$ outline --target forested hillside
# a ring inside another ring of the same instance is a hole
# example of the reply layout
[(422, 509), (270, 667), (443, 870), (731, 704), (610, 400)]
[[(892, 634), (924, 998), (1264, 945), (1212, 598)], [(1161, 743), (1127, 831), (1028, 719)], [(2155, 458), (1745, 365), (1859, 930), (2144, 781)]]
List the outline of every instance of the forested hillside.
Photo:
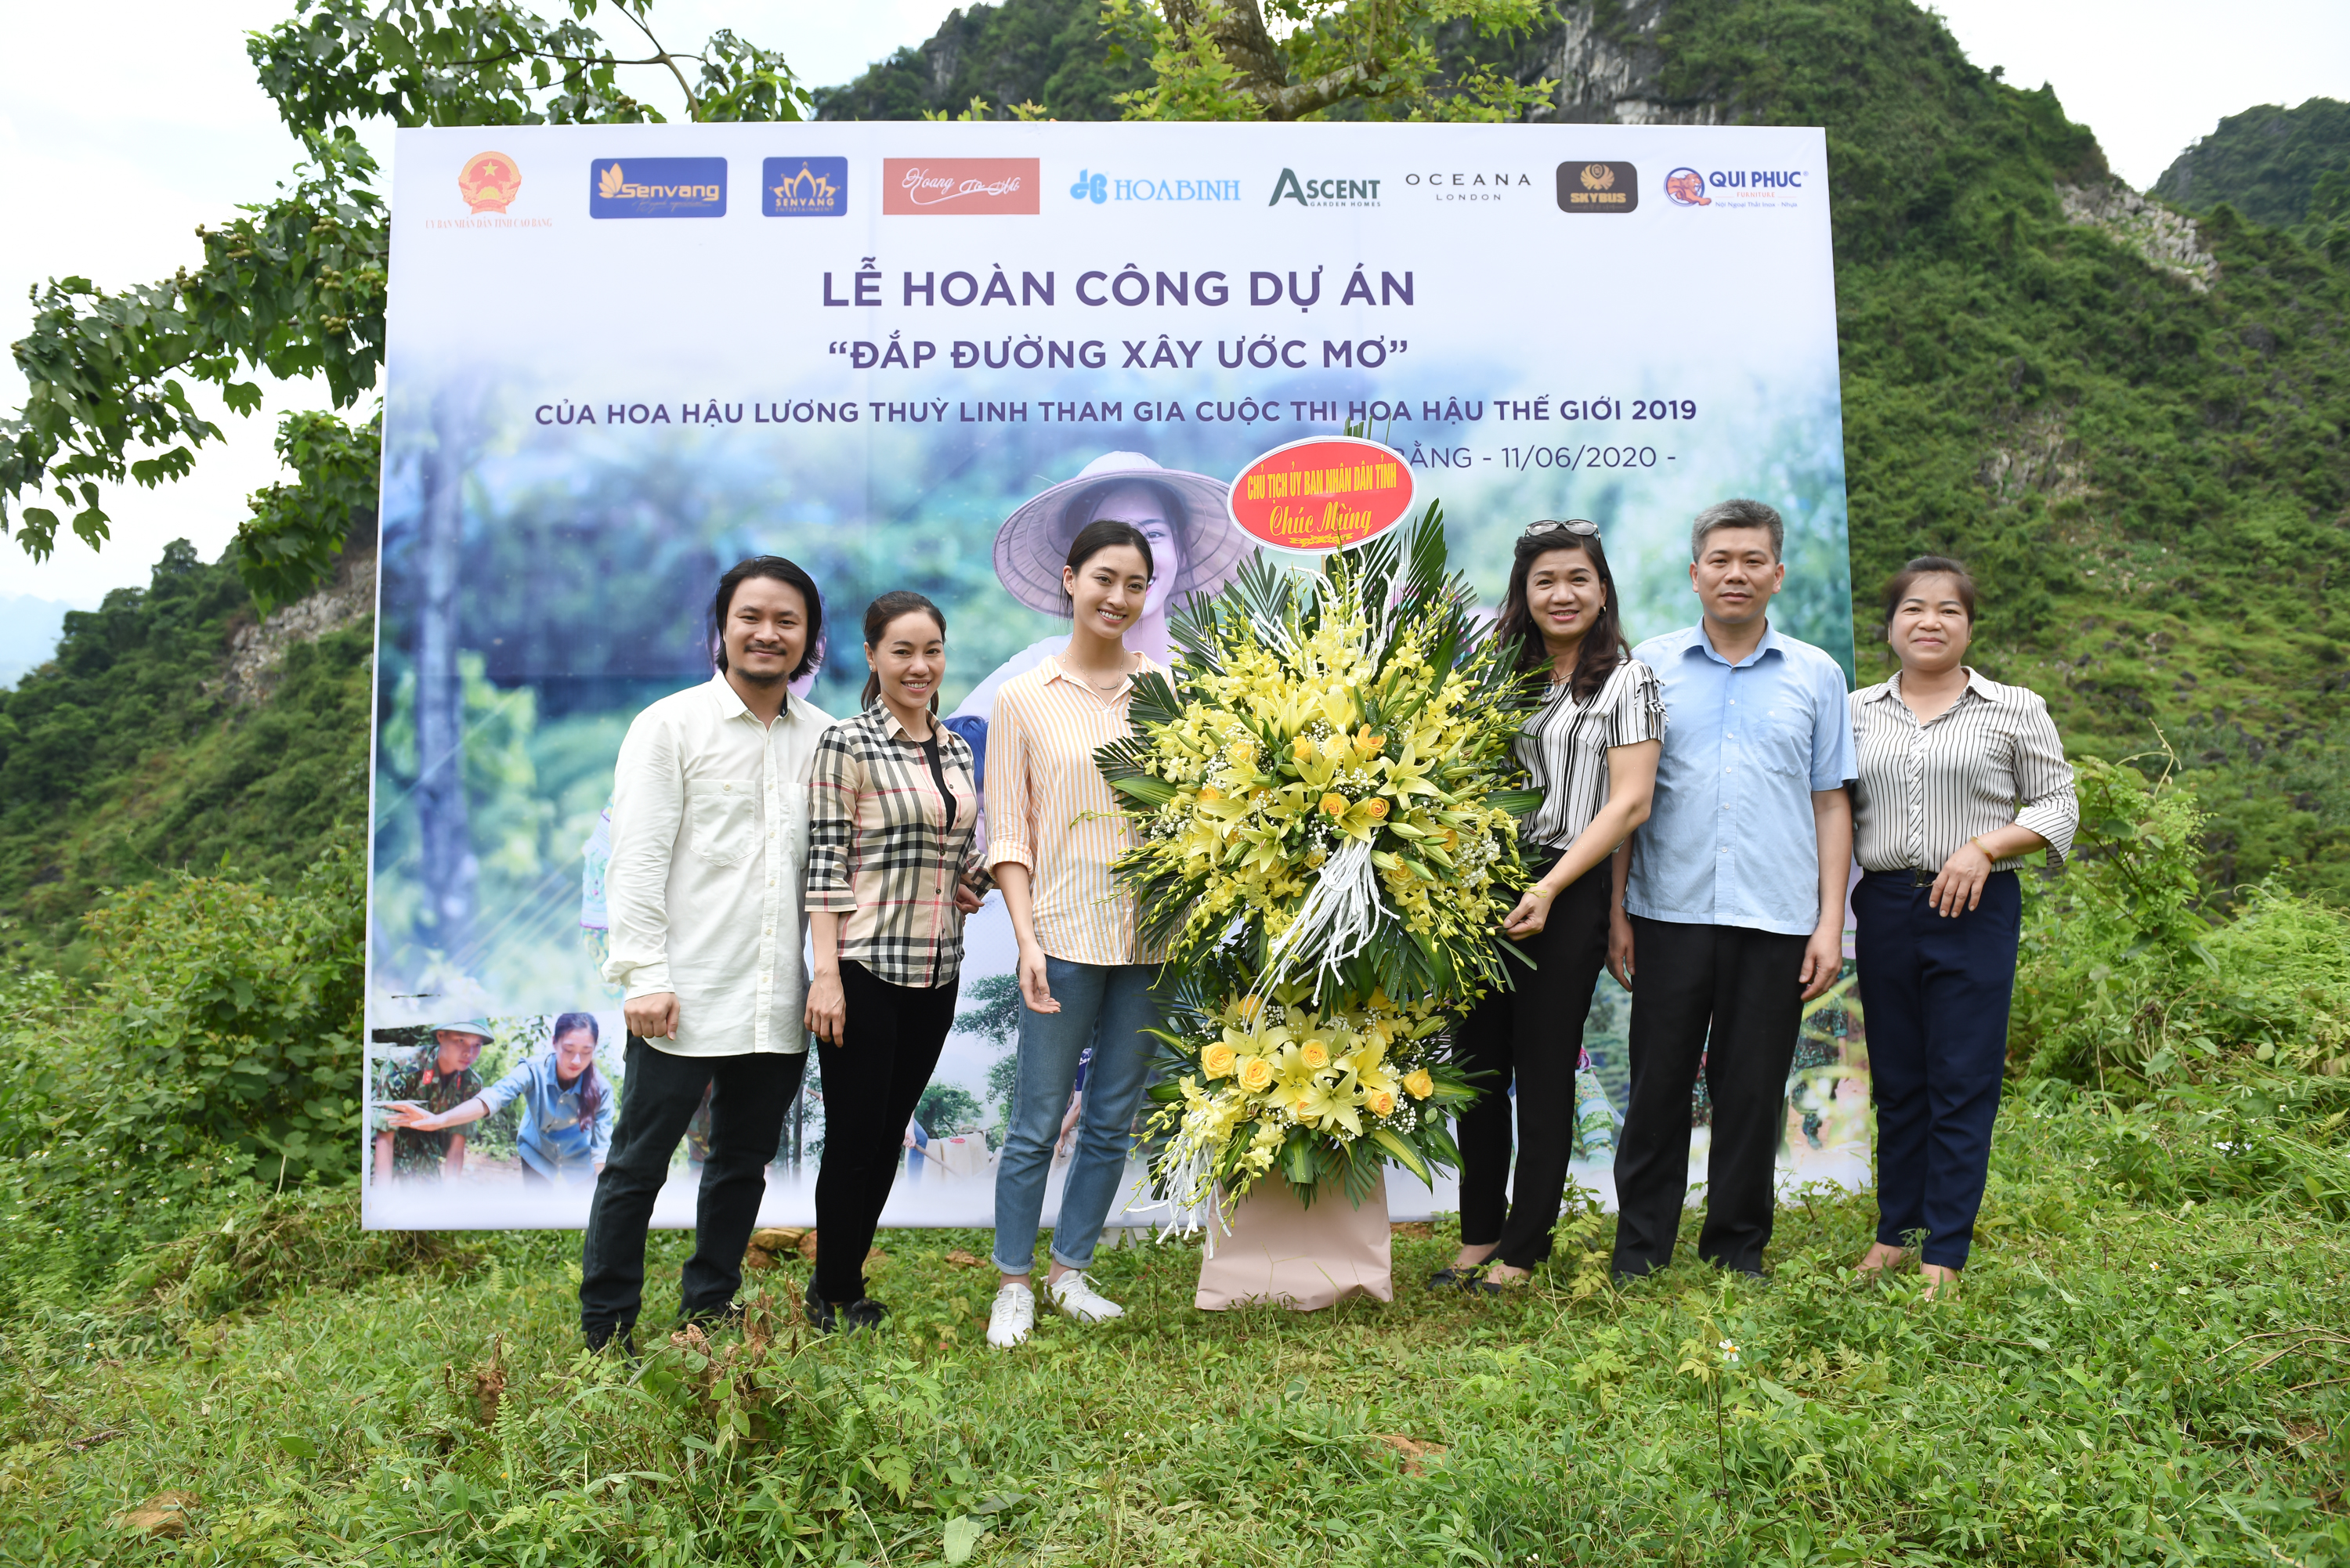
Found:
[[(2213, 131), (2179, 154), (2149, 192), (2189, 211), (2205, 212), (2224, 202), (2253, 222), (2299, 230), (2314, 243), (2326, 244), (2339, 260), (2342, 247), (2332, 244), (2332, 230), (2350, 223), (2350, 102), (2315, 97), (2293, 109), (2265, 104), (2223, 119)], [(2340, 244), (2350, 246), (2350, 233)]]
[(360, 587), (371, 611), (371, 551), (346, 557), (343, 583), (279, 614), (262, 636), (247, 593), (229, 562), (204, 564), (182, 540), (168, 546), (146, 589), (115, 589), (97, 611), (69, 613), (54, 657), (0, 696), (0, 971), (29, 965), (78, 972), (84, 951), (78, 925), (102, 888), (136, 883), (181, 868), (288, 883), (321, 853), (334, 826), (365, 816), (372, 615), (360, 614)]
[[(1908, 0), (1602, 0), (1550, 5), (1543, 28), (1509, 39), (1444, 34), (1455, 70), (1492, 64), (1523, 82), (1555, 81), (1537, 121), (1813, 124), (1827, 128), (1834, 192), (1856, 602), (1910, 554), (1952, 552), (1976, 566), (1988, 594), (1981, 665), (2045, 693), (2073, 744), (2116, 757), (2173, 746), (2211, 812), (2205, 874), (2219, 891), (2275, 873), (2336, 900), (2350, 899), (2350, 622), (2339, 560), (2350, 515), (2349, 247), (2327, 251), (2276, 226), (2303, 216), (2282, 194), (2189, 220), (2116, 183), (2090, 128), (2070, 122), (2052, 90), (2017, 88), (1969, 62), (1939, 20)], [(1024, 94), (1057, 118), (1115, 118), (1091, 60), (1111, 59), (1081, 0), (1010, 0), (958, 13), (937, 36), (819, 99), (827, 117), (914, 118), (985, 93), (999, 117)], [(2194, 154), (2198, 192), (2314, 190), (2343, 107), (2318, 100), (2298, 111), (2255, 110), (2228, 121)], [(2292, 126), (2266, 163), (2241, 152), (2250, 123)], [(1857, 630), (1865, 680), (1882, 669), (1865, 607)]]

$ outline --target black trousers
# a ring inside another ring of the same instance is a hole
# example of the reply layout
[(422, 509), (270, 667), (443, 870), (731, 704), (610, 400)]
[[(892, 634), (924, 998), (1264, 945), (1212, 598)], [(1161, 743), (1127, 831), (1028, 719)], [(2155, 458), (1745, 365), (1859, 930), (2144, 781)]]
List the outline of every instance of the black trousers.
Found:
[(902, 1160), (906, 1127), (936, 1065), (954, 1016), (957, 987), (915, 988), (886, 983), (855, 961), (841, 963), (846, 1015), (842, 1044), (817, 1044), (825, 1094), (825, 1146), (816, 1183), (817, 1250), (814, 1288), (826, 1302), (842, 1306), (866, 1295), (863, 1265)]
[(626, 1045), (624, 1081), (613, 1139), (593, 1197), (582, 1249), (581, 1323), (592, 1338), (602, 1329), (633, 1326), (640, 1310), (647, 1231), (657, 1195), (668, 1178), (671, 1159), (705, 1091), (712, 1085), (712, 1152), (702, 1169), (696, 1220), (696, 1249), (681, 1270), (681, 1310), (688, 1314), (723, 1313), (740, 1287), (742, 1260), (764, 1189), (766, 1167), (777, 1153), (784, 1117), (802, 1082), (806, 1054), (763, 1054), (705, 1057), (667, 1054), (631, 1033)]
[[(1555, 896), (1544, 929), (1516, 946), (1536, 967), (1531, 971), (1503, 956), (1514, 990), (1491, 992), (1471, 1011), (1458, 1033), (1460, 1060), (1478, 1079), (1483, 1096), (1458, 1118), (1461, 1241), (1467, 1246), (1499, 1241), (1494, 1257), (1513, 1268), (1531, 1269), (1549, 1256), (1572, 1152), (1575, 1131), (1575, 1087), (1582, 1030), (1607, 954), (1611, 892), (1611, 865), (1604, 861)], [(1511, 1085), (1515, 1082), (1516, 1152), (1513, 1202), (1505, 1196), (1513, 1149)]]
[(1635, 988), (1627, 1045), (1630, 1087), (1615, 1166), (1619, 1217), (1613, 1266), (1618, 1274), (1644, 1274), (1670, 1262), (1686, 1193), (1692, 1095), (1701, 1058), (1713, 1108), (1705, 1218), (1698, 1244), (1699, 1257), (1725, 1268), (1758, 1272), (1773, 1226), (1775, 1158), (1784, 1134), (1785, 1092), (1802, 1016), (1800, 973), (1806, 938), (1731, 927), (1667, 922), (1633, 916)]
[(1928, 892), (1905, 873), (1864, 875), (1853, 896), (1858, 968), (1877, 1118), (1880, 1242), (1898, 1247), (1923, 1231), (1922, 1262), (1953, 1269), (1964, 1268), (1985, 1184), (1991, 1140), (2003, 1083), (2009, 1016), (2020, 933), (2021, 884), (2012, 871), (1990, 876), (1976, 909), (1945, 919), (1928, 903)]

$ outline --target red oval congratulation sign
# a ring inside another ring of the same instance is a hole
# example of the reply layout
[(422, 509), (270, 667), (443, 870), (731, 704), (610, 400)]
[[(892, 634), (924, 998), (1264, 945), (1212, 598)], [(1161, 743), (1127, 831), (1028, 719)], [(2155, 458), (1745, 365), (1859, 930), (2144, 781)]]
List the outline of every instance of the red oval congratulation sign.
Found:
[(1232, 482), (1227, 506), (1233, 522), (1253, 538), (1282, 548), (1321, 551), (1352, 548), (1379, 535), (1409, 512), (1415, 489), (1410, 466), (1400, 453), (1378, 442), (1354, 437), (1321, 437), (1293, 442), (1272, 450), (1253, 462)]

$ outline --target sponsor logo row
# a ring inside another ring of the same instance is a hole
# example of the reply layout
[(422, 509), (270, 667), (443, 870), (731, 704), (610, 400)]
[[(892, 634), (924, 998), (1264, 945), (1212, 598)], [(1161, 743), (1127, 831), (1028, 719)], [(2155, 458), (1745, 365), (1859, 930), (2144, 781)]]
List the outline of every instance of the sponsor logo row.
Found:
[[(1400, 176), (1279, 170), (1263, 204), (1315, 209), (1378, 207), (1391, 202), (1502, 202), (1551, 191), (1560, 212), (1579, 215), (1627, 214), (1639, 208), (1639, 170), (1628, 161), (1560, 162), (1546, 181), (1531, 171), (1488, 169), (1412, 171)], [(883, 159), (879, 183), (884, 215), (981, 214), (1036, 215), (1043, 210), (1040, 159)], [(729, 211), (728, 167), (725, 158), (616, 158), (590, 163), (588, 215), (597, 219), (719, 218)], [(761, 162), (760, 211), (766, 217), (839, 217), (850, 212), (852, 180), (845, 156), (769, 157)], [(1081, 168), (1066, 195), (1077, 203), (1247, 203), (1265, 185), (1228, 176), (1130, 177)], [(1783, 203), (1799, 198), (1808, 178), (1805, 171), (1775, 169), (1704, 171), (1682, 166), (1665, 173), (1661, 189), (1669, 205), (1684, 208)], [(473, 214), (507, 214), (524, 187), (519, 164), (503, 152), (488, 151), (466, 160), (457, 177), (458, 192)]]

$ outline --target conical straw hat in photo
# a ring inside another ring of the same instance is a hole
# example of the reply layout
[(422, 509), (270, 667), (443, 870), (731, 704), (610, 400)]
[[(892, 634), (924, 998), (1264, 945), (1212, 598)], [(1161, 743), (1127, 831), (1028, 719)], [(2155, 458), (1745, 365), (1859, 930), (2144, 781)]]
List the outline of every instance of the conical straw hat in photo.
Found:
[(1054, 614), (1068, 613), (1060, 580), (1069, 547), (1105, 495), (1123, 484), (1144, 483), (1171, 504), (1170, 518), (1184, 555), (1183, 568), (1167, 601), (1172, 607), (1192, 593), (1212, 593), (1222, 587), (1255, 544), (1232, 523), (1226, 510), (1227, 483), (1203, 474), (1164, 469), (1146, 455), (1115, 451), (1092, 461), (1076, 477), (1049, 487), (1014, 511), (1000, 527), (993, 549), (994, 566), (1003, 587), (1022, 604)]

